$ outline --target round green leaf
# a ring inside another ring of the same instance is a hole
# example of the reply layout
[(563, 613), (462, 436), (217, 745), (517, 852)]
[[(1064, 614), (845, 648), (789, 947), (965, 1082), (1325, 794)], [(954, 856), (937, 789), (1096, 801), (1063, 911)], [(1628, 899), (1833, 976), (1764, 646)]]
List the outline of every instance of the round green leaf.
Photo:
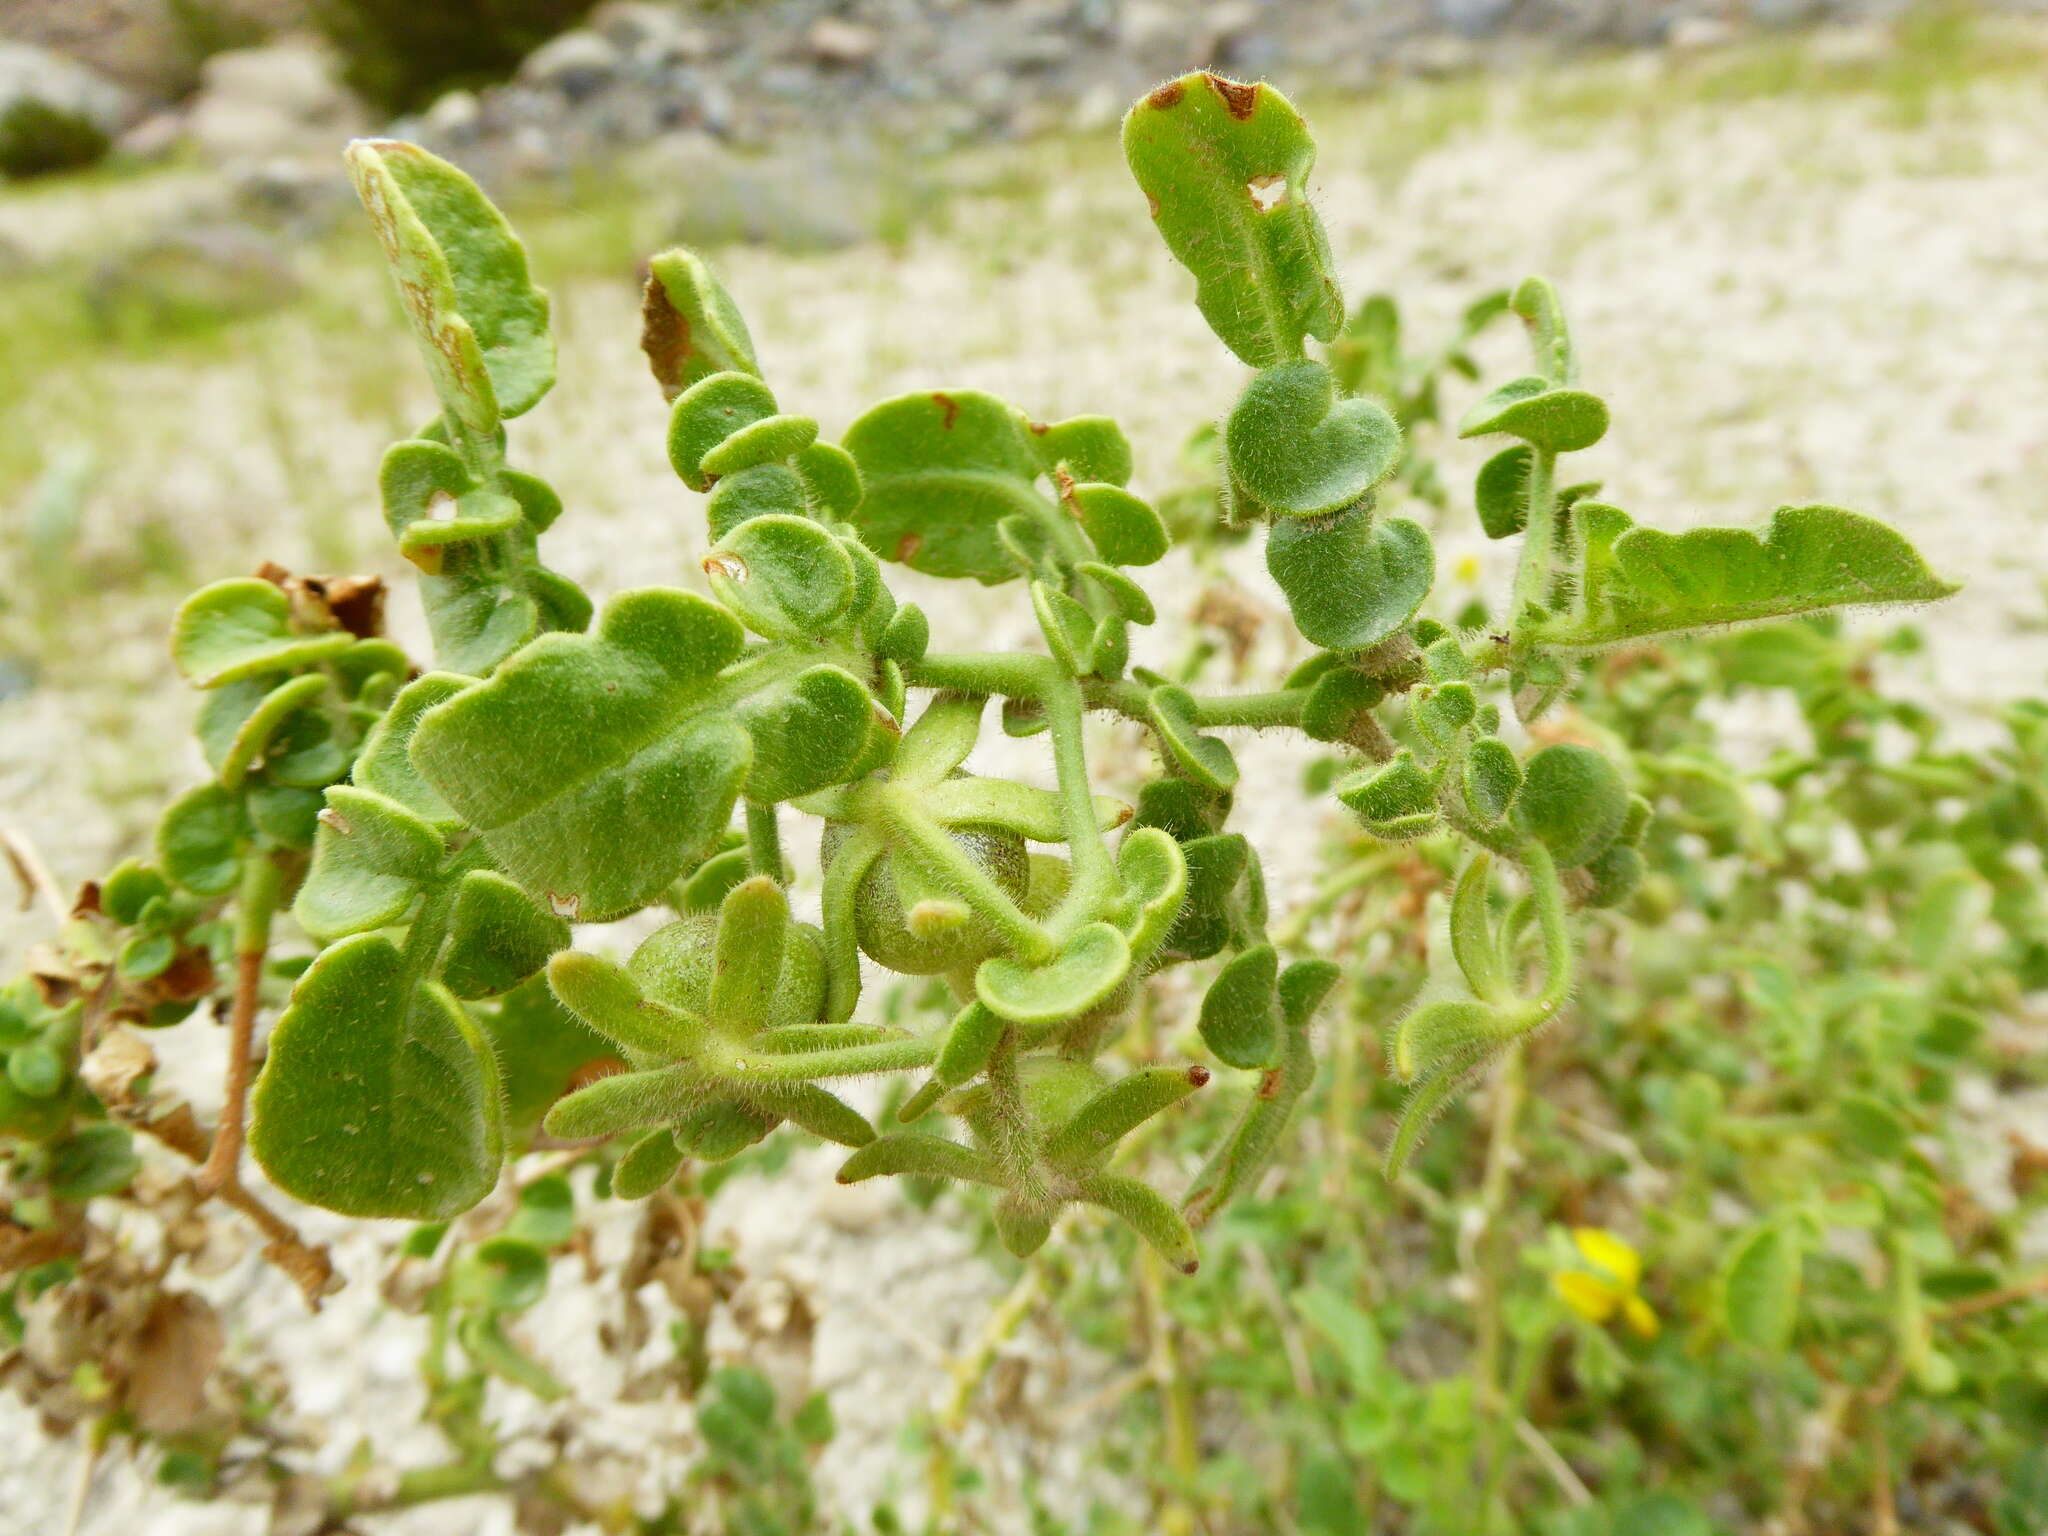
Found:
[(985, 960), (976, 972), (976, 995), (992, 1011), (1019, 1024), (1050, 1024), (1076, 1017), (1105, 999), (1123, 981), (1130, 968), (1130, 950), (1122, 932), (1100, 920), (1080, 927), (1051, 960), (1033, 968), (1004, 955)]
[(1514, 822), (1521, 831), (1544, 842), (1560, 867), (1569, 868), (1588, 863), (1617, 839), (1628, 812), (1629, 794), (1616, 769), (1604, 755), (1580, 744), (1562, 743), (1544, 748), (1529, 758), (1514, 806)]
[(1434, 580), (1433, 550), (1427, 533), (1417, 524), (1402, 518), (1375, 522), (1367, 508), (1353, 508), (1326, 519), (1285, 519), (1273, 524), (1266, 550), (1267, 568), (1285, 594), (1298, 629), (1313, 644), (1341, 652), (1365, 649), (1388, 637), (1416, 615)]
[(722, 539), (702, 561), (715, 595), (752, 630), (768, 639), (815, 639), (843, 619), (854, 601), (856, 576), (853, 560), (838, 539), (815, 521), (791, 515), (760, 515), (743, 522)]
[(1393, 471), (1401, 455), (1401, 432), (1392, 417), (1375, 402), (1361, 398), (1338, 400), (1333, 375), (1319, 362), (1293, 362), (1270, 368), (1255, 377), (1233, 410), (1225, 429), (1225, 459), (1233, 484), (1244, 497), (1269, 513), (1307, 518), (1332, 513), (1355, 504)]

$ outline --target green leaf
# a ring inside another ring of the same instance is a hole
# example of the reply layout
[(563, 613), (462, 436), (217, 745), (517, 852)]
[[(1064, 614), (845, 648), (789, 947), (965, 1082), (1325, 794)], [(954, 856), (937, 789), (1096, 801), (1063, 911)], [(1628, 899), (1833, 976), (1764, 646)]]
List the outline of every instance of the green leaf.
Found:
[(304, 636), (290, 631), (290, 604), (282, 589), (260, 578), (239, 578), (211, 583), (189, 596), (179, 608), (172, 631), (172, 657), (181, 672), (196, 685), (211, 688), (243, 678), (295, 669), (333, 657), (355, 645), (355, 638), (343, 629)]
[(1170, 537), (1156, 510), (1148, 503), (1114, 484), (1065, 482), (1061, 487), (1061, 502), (1080, 524), (1102, 559), (1114, 566), (1146, 566), (1159, 561), (1169, 549)]
[(1210, 73), (1193, 73), (1159, 87), (1132, 109), (1123, 126), (1123, 145), (1131, 170), (1151, 205), (1155, 224), (1173, 255), (1196, 277), (1198, 308), (1218, 336), (1243, 362), (1257, 369), (1299, 358), (1304, 336), (1330, 341), (1343, 322), (1342, 302), (1326, 235), (1306, 193), (1316, 149), (1306, 126), (1286, 98), (1267, 84), (1240, 84)]
[(48, 1179), (51, 1194), (62, 1200), (79, 1201), (114, 1193), (125, 1187), (141, 1169), (141, 1161), (135, 1150), (131, 1133), (125, 1127), (113, 1125), (86, 1125), (50, 1148)]
[(1537, 369), (1547, 380), (1558, 385), (1569, 385), (1575, 381), (1576, 369), (1571, 340), (1560, 300), (1553, 285), (1541, 277), (1529, 277), (1518, 285), (1509, 301), (1512, 311), (1523, 321), (1528, 332)]
[(1788, 1348), (1798, 1316), (1804, 1252), (1791, 1226), (1773, 1221), (1752, 1229), (1732, 1250), (1722, 1280), (1723, 1317), (1730, 1334), (1741, 1342), (1772, 1353)]
[(374, 793), (344, 785), (330, 786), (316, 835), (312, 862), (293, 906), (294, 916), (310, 935), (324, 942), (398, 923), (427, 885), (435, 880), (444, 849), (442, 834), (401, 806)]
[(1028, 589), (1033, 610), (1050, 651), (1071, 676), (1089, 676), (1095, 669), (1093, 616), (1077, 601), (1042, 581), (1032, 581)]
[(1119, 1218), (1182, 1273), (1192, 1275), (1199, 1269), (1199, 1253), (1192, 1229), (1180, 1212), (1148, 1185), (1132, 1177), (1108, 1173), (1098, 1173), (1080, 1182), (1077, 1192), (1080, 1200), (1103, 1207)]
[(1427, 1003), (1407, 1014), (1398, 1028), (1393, 1053), (1395, 1068), (1404, 1080), (1412, 1081), (1451, 1066), (1461, 1073), (1506, 1047), (1525, 1030), (1513, 1011), (1469, 999), (1449, 998)]
[(744, 522), (716, 544), (702, 562), (714, 594), (751, 629), (768, 639), (815, 639), (838, 624), (853, 604), (855, 585), (854, 563), (839, 539), (813, 520), (789, 515), (762, 515)]
[(992, 1011), (1018, 1024), (1050, 1024), (1076, 1017), (1104, 1000), (1124, 979), (1131, 967), (1130, 948), (1123, 934), (1107, 922), (1086, 923), (1071, 936), (1054, 957), (1042, 965), (1032, 966), (1006, 956), (995, 956), (983, 962), (974, 976), (978, 998)]
[(883, 761), (894, 742), (893, 723), (883, 717), (875, 700), (851, 674), (832, 665), (818, 665), (750, 696), (732, 709), (732, 717), (751, 738), (751, 768), (745, 779), (745, 793), (754, 803), (769, 804), (795, 798), (847, 781)]
[(201, 896), (219, 896), (233, 888), (239, 876), (242, 853), (252, 831), (242, 798), (213, 783), (193, 789), (172, 802), (159, 823), (156, 834), (157, 862), (174, 883)]
[(1078, 1174), (1098, 1167), (1110, 1157), (1120, 1141), (1144, 1122), (1208, 1084), (1211, 1075), (1204, 1067), (1150, 1067), (1130, 1073), (1094, 1093), (1061, 1125), (1047, 1137), (1044, 1150), (1047, 1160), (1065, 1173)]
[(1619, 835), (1628, 811), (1628, 792), (1612, 762), (1594, 749), (1573, 743), (1562, 743), (1543, 748), (1528, 760), (1512, 814), (1518, 830), (1545, 843), (1561, 868), (1585, 865), (1608, 847)]
[(1481, 824), (1491, 825), (1506, 815), (1522, 785), (1522, 769), (1511, 748), (1497, 737), (1484, 737), (1470, 744), (1461, 773), (1466, 807)]
[(848, 427), (843, 443), (858, 465), (866, 495), (851, 517), (865, 543), (878, 555), (937, 577), (970, 577), (989, 585), (1014, 578), (1020, 570), (997, 532), (1004, 519), (1020, 516), (1039, 530), (1056, 526), (1057, 512), (1035, 485), (1043, 467), (1022, 416), (1003, 401), (975, 390), (905, 394), (875, 406)]
[(1428, 534), (1415, 522), (1398, 518), (1376, 522), (1367, 508), (1355, 507), (1328, 518), (1278, 520), (1269, 533), (1266, 555), (1267, 568), (1286, 596), (1298, 629), (1311, 643), (1337, 651), (1363, 650), (1392, 635), (1417, 613), (1434, 580), (1433, 550)]
[(453, 1216), (478, 1203), (496, 1184), (503, 1148), (498, 1085), (488, 1047), (460, 1004), (438, 983), (418, 981), (398, 949), (380, 935), (363, 933), (326, 949), (300, 978), (272, 1034), (267, 1063), (254, 1093), (250, 1146), (272, 1180), (293, 1197), (351, 1216), (433, 1220)]
[(1163, 752), (1191, 779), (1212, 791), (1228, 791), (1236, 784), (1240, 771), (1229, 746), (1220, 739), (1199, 733), (1196, 700), (1184, 689), (1170, 684), (1153, 688), (1147, 697), (1148, 713)]
[(411, 761), (465, 822), (478, 830), (502, 869), (564, 916), (583, 921), (609, 921), (657, 897), (722, 834), (752, 760), (752, 744), (737, 723), (721, 714), (702, 714), (718, 671), (741, 653), (741, 630), (731, 616), (706, 600), (677, 590), (645, 589), (614, 598), (591, 636), (545, 635), (491, 676), (422, 715), (411, 742)]
[[(1500, 1002), (1509, 995), (1508, 976), (1492, 926), (1489, 908), (1492, 856), (1484, 850), (1473, 853), (1454, 888), (1449, 917), (1449, 934), (1456, 964), (1476, 996), (1489, 1002)], [(1402, 1067), (1405, 1076), (1412, 1074), (1413, 1067)]]
[(553, 954), (566, 948), (571, 936), (568, 923), (538, 906), (524, 890), (492, 870), (471, 870), (457, 884), (449, 921), (449, 940), (441, 959), (441, 979), (454, 995), (467, 1000), (505, 993), (539, 972)]
[(992, 1160), (982, 1151), (936, 1136), (915, 1132), (893, 1132), (878, 1137), (861, 1147), (842, 1165), (836, 1177), (840, 1184), (850, 1184), (881, 1176), (902, 1175), (953, 1179), (998, 1186), (1002, 1182)]
[(560, 502), (552, 490), (536, 478), (499, 467), (485, 482), (474, 478), (464, 460), (446, 445), (426, 439), (396, 443), (386, 454), (378, 473), (385, 520), (398, 537), (401, 551), (420, 571), (420, 586), (439, 665), (444, 670), (482, 676), (534, 635), (549, 630), (579, 632), (588, 625), (592, 605), (577, 586), (539, 564), (537, 537), (561, 512)]
[(1323, 364), (1305, 361), (1274, 366), (1255, 376), (1234, 408), (1225, 427), (1225, 462), (1236, 489), (1244, 499), (1268, 513), (1311, 518), (1336, 512), (1357, 503), (1394, 470), (1402, 453), (1401, 429), (1377, 402), (1362, 398), (1337, 399), (1335, 378)]
[(345, 154), (357, 190), (377, 232), (444, 408), (477, 439), (495, 433), (501, 417), (517, 417), (538, 402), (554, 381), (554, 354), (547, 296), (530, 281), (524, 248), (498, 211), (460, 170), (415, 145), (392, 140), (357, 140)]
[(614, 1168), (612, 1178), (612, 1192), (615, 1197), (627, 1200), (643, 1199), (667, 1185), (680, 1168), (684, 1154), (671, 1129), (661, 1128), (646, 1134), (624, 1154)]
[(1463, 438), (1499, 433), (1517, 436), (1539, 451), (1553, 453), (1582, 450), (1596, 444), (1605, 434), (1609, 421), (1608, 407), (1598, 396), (1576, 389), (1554, 387), (1547, 380), (1533, 376), (1513, 380), (1475, 404), (1460, 421), (1458, 435)]
[(1530, 476), (1534, 458), (1533, 450), (1524, 443), (1503, 450), (1486, 461), (1479, 471), (1474, 490), (1476, 511), (1483, 530), (1489, 538), (1497, 540), (1508, 538), (1524, 529), (1528, 517)]
[(1405, 747), (1386, 763), (1351, 775), (1334, 787), (1337, 798), (1357, 815), (1364, 826), (1376, 836), (1389, 841), (1407, 840), (1427, 834), (1437, 823), (1435, 783)]
[(1174, 930), (1187, 895), (1189, 880), (1188, 860), (1180, 844), (1168, 833), (1158, 827), (1140, 827), (1129, 833), (1117, 851), (1117, 869), (1130, 915), (1121, 922), (1135, 964), (1149, 959)]
[(693, 251), (679, 247), (651, 256), (643, 295), (641, 347), (667, 400), (714, 373), (737, 372), (759, 376), (760, 370), (744, 317), (708, 265)]
[(1167, 952), (1185, 959), (1206, 959), (1220, 952), (1235, 937), (1242, 917), (1237, 892), (1254, 864), (1249, 845), (1241, 834), (1227, 833), (1193, 838), (1181, 845), (1187, 871), (1187, 894), (1167, 941)]
[(789, 459), (811, 446), (817, 438), (818, 424), (812, 417), (779, 413), (737, 429), (702, 454), (699, 464), (700, 473), (714, 480), (743, 470)]
[(288, 678), (272, 687), (270, 677), (248, 677), (211, 689), (201, 709), (196, 732), (223, 788), (237, 789), (299, 710), (313, 705), (327, 692), (328, 678), (316, 672)]
[(586, 1026), (555, 1000), (543, 979), (535, 978), (505, 995), (496, 1006), (479, 1010), (481, 1029), (498, 1064), (507, 1140), (514, 1146), (523, 1145), (537, 1129), (542, 1115), (574, 1082), (583, 1079), (601, 1064), (617, 1065), (618, 1056), (612, 1043)]
[(1267, 943), (1238, 954), (1220, 971), (1203, 998), (1198, 1025), (1204, 1042), (1217, 1057), (1230, 1066), (1250, 1070), (1268, 1066), (1279, 1043), (1280, 1023), (1277, 991), (1278, 953)]
[(564, 949), (547, 961), (547, 983), (557, 999), (589, 1027), (637, 1059), (667, 1062), (690, 1056), (701, 1048), (707, 1031), (699, 1012), (670, 999), (647, 997), (634, 973), (596, 955)]
[(1544, 632), (1541, 643), (1562, 646), (1602, 646), (1637, 637), (1777, 619), (1837, 607), (1929, 602), (1948, 596), (1958, 588), (1937, 578), (1903, 535), (1872, 519), (1828, 505), (1779, 508), (1761, 535), (1744, 529), (1704, 528), (1677, 535), (1630, 525), (1625, 513), (1602, 507), (1603, 537), (1611, 546), (1611, 567), (1589, 568), (1586, 586), (1594, 602), (1580, 621)]
[(1327, 742), (1347, 742), (1364, 727), (1372, 712), (1385, 698), (1384, 687), (1371, 677), (1350, 668), (1340, 666), (1317, 676), (1302, 709), (1301, 730), (1312, 739)]
[(465, 690), (473, 680), (452, 673), (432, 672), (419, 677), (402, 689), (367, 735), (352, 770), (353, 784), (401, 805), (418, 818), (447, 833), (462, 825), (460, 816), (414, 766), (408, 753), (414, 731), (426, 711)]
[(693, 490), (710, 490), (712, 478), (703, 465), (704, 458), (735, 432), (778, 414), (774, 393), (752, 373), (724, 372), (705, 376), (675, 398), (671, 412), (667, 443), (669, 460), (677, 475)]
[(1127, 485), (1133, 470), (1132, 450), (1124, 432), (1112, 418), (1097, 415), (1073, 417), (1054, 424), (1031, 422), (1028, 426), (1033, 446), (1044, 472), (1051, 474), (1062, 466), (1074, 481), (1099, 482), (1119, 487)]

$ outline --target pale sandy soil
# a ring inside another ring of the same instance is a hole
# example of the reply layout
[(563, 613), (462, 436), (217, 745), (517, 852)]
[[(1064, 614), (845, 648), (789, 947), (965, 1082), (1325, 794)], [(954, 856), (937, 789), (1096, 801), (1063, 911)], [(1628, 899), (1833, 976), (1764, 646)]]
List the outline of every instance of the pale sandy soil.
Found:
[[(1426, 335), (1482, 288), (1540, 270), (1559, 282), (1576, 323), (1587, 382), (1616, 404), (1616, 428), (1584, 464), (1642, 522), (1756, 520), (1782, 501), (1831, 500), (1897, 521), (1966, 592), (1926, 621), (1933, 649), (1912, 687), (1968, 710), (2048, 683), (2043, 584), (2048, 577), (2048, 202), (2048, 91), (2039, 80), (1986, 83), (1936, 101), (1919, 124), (1875, 96), (1689, 106), (1675, 84), (1670, 105), (1534, 118), (1512, 86), (1427, 127), (1453, 98), (1417, 94), (1398, 110), (1324, 103), (1319, 198), (1353, 287), (1396, 289)], [(816, 413), (834, 434), (870, 399), (909, 387), (984, 387), (1045, 416), (1108, 409), (1138, 444), (1138, 489), (1163, 489), (1185, 430), (1228, 405), (1243, 377), (1187, 304), (1188, 281), (1154, 246), (1140, 200), (1109, 157), (1089, 148), (1038, 193), (959, 204), (942, 231), (823, 259), (729, 252), (722, 261), (786, 407)], [(124, 436), (90, 503), (90, 540), (111, 547), (145, 513), (190, 531), (194, 569), (206, 577), (243, 572), (262, 556), (304, 566), (341, 558), (402, 571), (380, 548), (370, 472), (394, 425), (428, 414), (410, 359), (394, 353), (366, 243), (337, 300), (365, 316), (360, 332), (293, 319), (272, 323), (218, 366), (129, 370), (114, 397)], [(796, 1175), (723, 1193), (715, 1215), (754, 1271), (800, 1288), (821, 1320), (807, 1371), (836, 1395), (843, 1431), (819, 1475), (852, 1509), (915, 1472), (893, 1449), (893, 1424), (946, 1391), (944, 1360), (978, 1329), (1000, 1284), (946, 1225), (831, 1191), (822, 1163), (799, 1157)], [(634, 295), (624, 277), (562, 285), (563, 382), (515, 438), (517, 457), (558, 484), (571, 510), (547, 542), (552, 561), (600, 593), (651, 580), (693, 580), (700, 519), (661, 457), (662, 408), (635, 353)], [(87, 638), (94, 664), (55, 666), (52, 684), (0, 706), (0, 807), (70, 879), (96, 871), (133, 844), (156, 794), (195, 775), (179, 735), (191, 708), (157, 641), (168, 611), (155, 607)], [(401, 1456), (432, 1454), (405, 1430), (417, 1402), (408, 1359), (416, 1326), (377, 1302), (374, 1238), (358, 1233), (342, 1245), (353, 1285), (310, 1324), (277, 1279), (248, 1265), (229, 1276), (234, 1343), (309, 1365), (300, 1405), (324, 1422), (332, 1467), (360, 1435)], [(535, 1347), (586, 1389), (573, 1413), (591, 1445), (688, 1444), (683, 1413), (608, 1402), (604, 1363), (582, 1348), (598, 1305), (563, 1288), (531, 1321)], [(258, 1529), (254, 1515), (164, 1507), (135, 1473), (105, 1473), (86, 1530), (220, 1536)], [(71, 1453), (42, 1448), (11, 1402), (0, 1410), (0, 1529), (38, 1530)], [(1244, 812), (1284, 898), (1313, 876), (1323, 821), (1248, 795)], [(938, 645), (1025, 644), (1033, 629), (1022, 605), (977, 591), (932, 600)], [(1085, 1399), (1100, 1367), (1041, 1340), (1027, 1374), (1040, 1401)], [(1202, 586), (1189, 562), (1162, 566), (1159, 659)], [(1652, 58), (1587, 78), (1587, 91), (1651, 103), (1666, 92)], [(502, 1530), (495, 1516), (463, 1507), (392, 1523), (392, 1531)], [(1439, 537), (1446, 571), (1469, 553), (1494, 572), (1499, 555), (1455, 516)], [(1229, 569), (1257, 609), (1279, 611), (1254, 552), (1238, 551)], [(1284, 748), (1244, 742), (1248, 781), (1293, 771)], [(1376, 145), (1400, 134), (1406, 174), (1375, 173)], [(1505, 333), (1487, 354), (1498, 375), (1520, 367)], [(1022, 1464), (1017, 1436), (994, 1433), (1010, 1473)], [(1259, 657), (1277, 664), (1288, 647), (1269, 626)], [(1447, 446), (1456, 481), (1478, 458)]]

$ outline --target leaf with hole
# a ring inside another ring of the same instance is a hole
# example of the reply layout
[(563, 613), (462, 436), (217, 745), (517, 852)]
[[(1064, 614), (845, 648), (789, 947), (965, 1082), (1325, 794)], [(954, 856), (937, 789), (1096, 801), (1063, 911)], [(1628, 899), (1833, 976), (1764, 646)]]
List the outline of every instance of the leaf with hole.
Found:
[(1162, 85), (1132, 108), (1123, 125), (1123, 146), (1130, 168), (1152, 207), (1154, 223), (1171, 252), (1197, 279), (1196, 303), (1218, 337), (1245, 363), (1258, 369), (1300, 357), (1304, 336), (1330, 341), (1343, 322), (1342, 299), (1325, 230), (1307, 197), (1307, 179), (1315, 160), (1315, 142), (1289, 100), (1269, 85), (1239, 83), (1211, 73), (1192, 73)]

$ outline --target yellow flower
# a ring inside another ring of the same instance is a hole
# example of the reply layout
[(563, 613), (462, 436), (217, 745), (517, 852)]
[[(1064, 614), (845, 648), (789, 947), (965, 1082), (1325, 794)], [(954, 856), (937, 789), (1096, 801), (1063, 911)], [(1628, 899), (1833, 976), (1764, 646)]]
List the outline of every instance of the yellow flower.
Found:
[(1653, 1338), (1659, 1330), (1659, 1318), (1637, 1290), (1641, 1274), (1641, 1257), (1631, 1246), (1611, 1232), (1599, 1228), (1581, 1227), (1572, 1229), (1573, 1244), (1592, 1270), (1561, 1270), (1552, 1277), (1555, 1291), (1569, 1308), (1593, 1323), (1605, 1323), (1619, 1313), (1628, 1326), (1642, 1338)]
[(1476, 583), (1481, 573), (1477, 557), (1469, 553), (1461, 556), (1454, 569), (1455, 578), (1459, 581), (1468, 584)]

